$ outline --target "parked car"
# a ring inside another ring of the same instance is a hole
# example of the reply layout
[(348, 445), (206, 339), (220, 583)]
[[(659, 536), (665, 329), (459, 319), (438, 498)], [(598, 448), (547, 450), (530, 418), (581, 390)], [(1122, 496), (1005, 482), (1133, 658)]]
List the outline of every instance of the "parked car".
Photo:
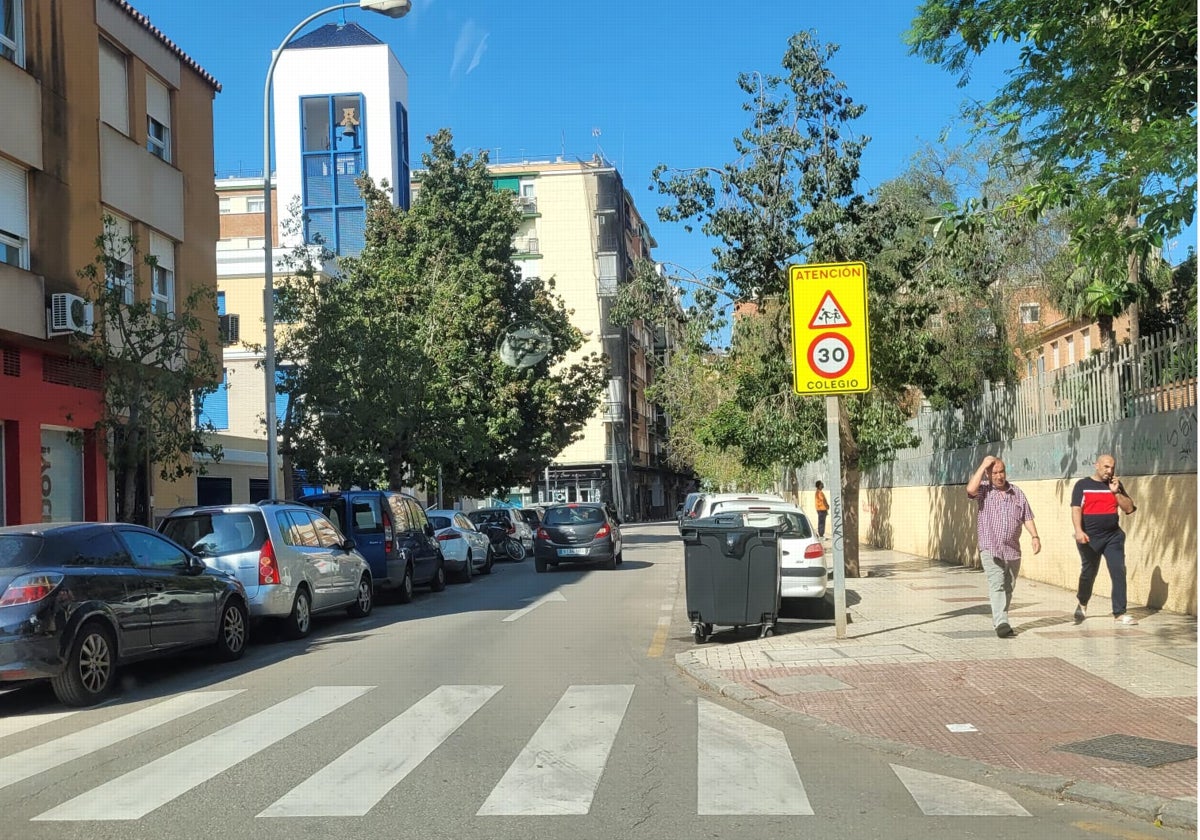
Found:
[(187, 549), (146, 527), (120, 523), (63, 523), (0, 527), (0, 682), (48, 679), (58, 700), (68, 706), (89, 706), (102, 700), (115, 687), (118, 668), (131, 661), (165, 655), (186, 648), (206, 646), (222, 661), (241, 658), (248, 638), (247, 593), (235, 577), (210, 567)]
[(529, 525), (531, 531), (536, 532), (537, 528), (540, 524), (543, 513), (543, 509), (538, 507), (524, 507), (516, 510), (522, 519)]
[(779, 534), (780, 548), (781, 598), (824, 598), (832, 572), (831, 557), (827, 555), (819, 538), (815, 534), (804, 510), (787, 503), (742, 501), (731, 501), (723, 504), (719, 513), (741, 512), (747, 526), (775, 529)]
[(373, 606), (373, 585), (370, 568), (351, 540), (344, 536), (329, 519), (304, 504), (273, 501), (259, 503), (177, 508), (160, 522), (159, 531), (197, 553), (206, 564), (236, 576), (246, 590), (251, 618), (279, 620), (288, 638), (301, 638), (310, 634), (312, 615), (344, 607), (352, 617), (368, 616)]
[(534, 564), (537, 572), (545, 572), (548, 567), (556, 567), (561, 563), (585, 562), (602, 564), (612, 570), (623, 561), (620, 525), (611, 517), (603, 504), (587, 503), (570, 503), (552, 507), (546, 510), (542, 523), (537, 530), (534, 545)]
[(432, 592), (445, 590), (446, 580), (445, 558), (427, 515), (413, 496), (398, 491), (384, 490), (352, 490), (305, 496), (302, 502), (317, 509), (335, 523), (344, 534), (354, 540), (357, 550), (367, 559), (377, 588), (394, 594), (401, 603), (411, 602), (415, 586), (428, 586)]
[(687, 495), (682, 503), (681, 508), (677, 516), (678, 526), (682, 528), (684, 521), (695, 517), (695, 509), (698, 504), (705, 494), (700, 492), (692, 492)]
[(532, 552), (533, 544), (533, 532), (529, 525), (515, 508), (501, 507), (487, 507), (468, 512), (467, 516), (474, 525), (482, 531), (485, 523), (493, 522), (501, 524), (510, 535), (521, 543), (526, 557)]
[(476, 529), (463, 512), (449, 509), (429, 509), (426, 513), (435, 531), (435, 537), (441, 546), (447, 569), (464, 582), (469, 581), (475, 572), (482, 574), (490, 574), (494, 565), (494, 553), (487, 535)]
[(709, 517), (741, 503), (758, 502), (765, 502), (775, 504), (790, 504), (779, 495), (760, 493), (709, 493), (701, 495), (687, 519), (697, 519)]

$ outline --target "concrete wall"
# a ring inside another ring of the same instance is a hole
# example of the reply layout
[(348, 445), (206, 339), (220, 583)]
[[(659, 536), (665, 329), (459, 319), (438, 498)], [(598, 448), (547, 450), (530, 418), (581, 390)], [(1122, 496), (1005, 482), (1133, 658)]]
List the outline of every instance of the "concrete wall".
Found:
[[(1035, 557), (1027, 534), (1023, 539), (1022, 576), (1074, 590), (1080, 568), (1070, 513), (1070, 493), (1076, 479), (1091, 474), (1096, 456), (1111, 451), (1117, 460), (1117, 471), (1138, 508), (1134, 514), (1121, 517), (1127, 540), (1128, 598), (1131, 605), (1197, 615), (1197, 540), (1196, 411), (1194, 407), (1064, 433), (929, 454), (903, 453), (894, 461), (864, 473), (859, 502), (861, 543), (966, 565), (978, 566), (975, 508), (965, 494), (965, 484), (986, 453), (1005, 459), (1009, 480), (1021, 488), (1030, 501), (1044, 547)], [(832, 473), (816, 463), (798, 471), (801, 505), (813, 511), (813, 483), (819, 479), (830, 485)], [(1107, 569), (1100, 572), (1094, 592), (1105, 597), (1111, 593)]]

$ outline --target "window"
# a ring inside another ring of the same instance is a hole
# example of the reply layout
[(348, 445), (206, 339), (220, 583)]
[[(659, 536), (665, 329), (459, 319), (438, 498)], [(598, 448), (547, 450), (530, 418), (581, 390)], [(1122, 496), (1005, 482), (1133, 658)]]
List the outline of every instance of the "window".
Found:
[(343, 542), (343, 539), (331, 522), (327, 519), (318, 515), (313, 514), (312, 519), (320, 546), (326, 548), (340, 548)]
[(1081, 331), (1082, 341), (1082, 352), (1085, 357), (1091, 354), (1091, 331), (1090, 329)]
[(264, 201), (262, 196), (251, 196), (246, 198), (246, 213), (264, 213)]
[(160, 315), (173, 316), (175, 299), (175, 244), (167, 238), (152, 232), (150, 238), (152, 255), (156, 261), (151, 270), (151, 282), (150, 297), (153, 310)]
[(100, 112), (101, 120), (124, 134), (129, 135), (129, 112), (127, 62), (125, 54), (109, 42), (101, 38), (100, 42)]
[(1040, 305), (1036, 303), (1027, 303), (1020, 306), (1020, 322), (1023, 324), (1035, 324), (1040, 322)]
[(232, 213), (232, 203), (230, 198), (226, 197), (221, 197), (219, 200), (219, 213), (223, 215)]
[(409, 144), (409, 130), (407, 109), (400, 103), (396, 103), (397, 125), (397, 148), (398, 170), (396, 192), (399, 206), (407, 210), (411, 207), (411, 174)]
[(176, 545), (152, 533), (121, 529), (119, 533), (129, 547), (136, 567), (161, 570), (180, 570), (186, 566), (187, 558), (183, 551)]
[(132, 257), (132, 229), (131, 222), (124, 218), (106, 213), (107, 222), (105, 232), (106, 236), (112, 236), (108, 246), (113, 250), (112, 256), (116, 258), (120, 264), (120, 268), (114, 265), (107, 275), (108, 288), (122, 288), (122, 299), (126, 306), (134, 302), (134, 267), (130, 261)]
[(1067, 364), (1071, 365), (1075, 363), (1075, 347), (1073, 337), (1067, 336), (1065, 339), (1066, 346)]
[(1058, 342), (1051, 342), (1051, 370), (1055, 370), (1060, 367), (1059, 346)]
[(338, 255), (356, 255), (362, 250), (365, 225), (365, 205), (355, 180), (364, 170), (364, 125), (363, 98), (360, 94), (306, 97), (301, 100), (302, 118), (302, 178), (305, 242), (311, 244), (320, 243)]
[(206, 395), (203, 400), (197, 401), (196, 413), (196, 428), (207, 428), (211, 425), (211, 430), (227, 430), (229, 426), (228, 393), (228, 371), (223, 368), (221, 382), (214, 391)]
[(283, 424), (287, 417), (290, 394), (285, 390), (279, 390), (289, 386), (289, 379), (294, 377), (294, 368), (290, 366), (276, 368), (275, 377), (277, 389), (275, 404), (276, 404), (276, 418), (277, 424)]
[(150, 153), (167, 162), (172, 160), (170, 131), (171, 121), (171, 106), (169, 89), (155, 78), (147, 75), (146, 84), (147, 122), (147, 148)]
[(8, 60), (19, 66), (24, 66), (24, 39), (23, 0), (0, 0), (0, 57)]
[(29, 268), (28, 238), (29, 231), (28, 177), (25, 169), (0, 158), (0, 262), (24, 269)]

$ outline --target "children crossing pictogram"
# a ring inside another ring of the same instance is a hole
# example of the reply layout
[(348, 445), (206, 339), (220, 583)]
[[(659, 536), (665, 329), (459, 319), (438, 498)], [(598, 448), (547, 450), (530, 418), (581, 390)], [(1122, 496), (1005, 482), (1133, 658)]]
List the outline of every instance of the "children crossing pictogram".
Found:
[(809, 323), (809, 329), (816, 329), (832, 327), (847, 327), (852, 326), (851, 322), (844, 309), (834, 297), (831, 291), (827, 291)]

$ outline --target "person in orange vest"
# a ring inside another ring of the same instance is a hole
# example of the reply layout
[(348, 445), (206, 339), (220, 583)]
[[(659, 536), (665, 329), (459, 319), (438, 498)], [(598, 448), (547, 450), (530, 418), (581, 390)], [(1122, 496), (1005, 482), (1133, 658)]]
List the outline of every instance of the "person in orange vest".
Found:
[(818, 519), (817, 528), (819, 538), (824, 540), (826, 521), (829, 509), (828, 501), (823, 491), (824, 483), (818, 480), (815, 484), (815, 507)]

